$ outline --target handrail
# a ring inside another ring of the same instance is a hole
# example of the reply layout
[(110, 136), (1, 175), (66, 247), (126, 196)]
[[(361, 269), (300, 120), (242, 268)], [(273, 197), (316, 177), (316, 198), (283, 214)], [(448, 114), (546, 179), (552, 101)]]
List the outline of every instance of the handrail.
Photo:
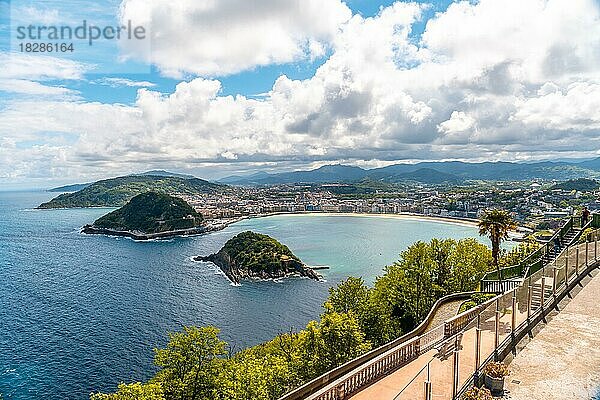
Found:
[[(575, 274), (571, 278), (565, 277), (565, 281), (559, 286), (553, 288), (553, 295), (548, 297), (546, 303), (542, 303), (538, 308), (532, 311), (522, 323), (514, 327), (514, 331), (501, 342), (497, 346), (487, 359), (483, 360), (479, 366), (476, 373), (470, 376), (462, 385), (455, 398), (460, 398), (472, 385), (478, 383), (475, 379), (481, 379), (482, 373), (489, 362), (493, 360), (502, 360), (515, 349), (518, 343), (533, 329), (550, 313), (557, 309), (559, 303), (568, 295), (569, 297), (572, 290), (577, 286), (581, 286), (581, 281), (595, 269), (600, 267), (600, 261), (598, 254), (594, 253), (594, 259), (590, 264), (586, 258), (584, 264), (580, 266), (579, 270), (571, 271)], [(596, 220), (591, 221), (584, 227), (593, 226), (600, 223), (600, 217)], [(510, 293), (504, 293), (496, 298), (508, 295), (513, 295)], [(565, 247), (561, 254), (563, 254), (570, 247)], [(563, 268), (567, 268), (566, 264)], [(587, 241), (585, 246), (588, 246)]]
[[(428, 371), (428, 377), (429, 375), (429, 370), (430, 364), (433, 360), (433, 357), (427, 364), (422, 367), (419, 371), (403, 388), (392, 400), (396, 400), (400, 398), (399, 397), (418, 377), (427, 367)], [(428, 379), (429, 381), (429, 376)]]
[[(547, 254), (550, 252), (550, 248), (557, 237), (563, 242), (565, 236), (574, 228), (574, 217), (570, 216), (566, 221), (552, 236), (548, 241), (531, 253), (516, 265), (502, 268), (498, 276), (498, 271), (491, 271), (482, 278), (482, 281), (495, 281), (519, 277), (523, 278), (529, 276), (532, 264), (534, 265)], [(507, 274), (510, 276), (505, 276), (504, 271), (514, 271), (519, 272), (516, 274)], [(496, 276), (496, 279), (490, 279), (491, 276)], [(590, 218), (590, 224), (594, 219), (595, 218)]]
[[(439, 299), (435, 302), (426, 318), (413, 330), (398, 338), (390, 342), (368, 352), (332, 370), (327, 372), (290, 392), (281, 397), (279, 400), (298, 400), (303, 399), (315, 393), (329, 384), (362, 366), (367, 364), (383, 354), (393, 349), (403, 345), (423, 334), (427, 334), (425, 330), (432, 320), (435, 314), (442, 304), (455, 300), (466, 299), (479, 292), (464, 292), (462, 293), (456, 293), (445, 296)], [(432, 330), (438, 329), (438, 326)]]

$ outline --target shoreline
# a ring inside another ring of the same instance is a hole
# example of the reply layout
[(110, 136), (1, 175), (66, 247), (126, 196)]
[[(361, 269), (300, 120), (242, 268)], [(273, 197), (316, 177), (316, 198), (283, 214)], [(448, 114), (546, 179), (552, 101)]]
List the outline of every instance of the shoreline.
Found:
[(119, 237), (127, 237), (136, 240), (142, 241), (166, 239), (170, 239), (176, 237), (186, 237), (203, 235), (223, 230), (230, 226), (245, 220), (271, 217), (276, 216), (312, 216), (341, 217), (345, 216), (367, 218), (379, 218), (398, 219), (444, 223), (464, 226), (477, 227), (478, 220), (454, 217), (438, 217), (412, 213), (390, 214), (330, 212), (308, 211), (300, 212), (277, 212), (245, 216), (234, 218), (209, 220), (208, 224), (203, 226), (189, 229), (146, 234), (141, 232), (123, 231), (95, 227), (92, 225), (86, 225), (79, 229), (82, 234), (99, 235), (105, 235)]
[(280, 215), (284, 216), (289, 215), (320, 216), (351, 216), (358, 217), (381, 218), (419, 220), (425, 221), (440, 222), (466, 226), (477, 226), (479, 221), (475, 219), (471, 219), (458, 217), (453, 217), (431, 216), (422, 214), (410, 213), (400, 213), (396, 214), (386, 213), (366, 213), (344, 212), (331, 212), (309, 211), (301, 211), (299, 212), (277, 212), (248, 216), (243, 216), (236, 219), (236, 221), (228, 223), (227, 226), (248, 219), (263, 218)]

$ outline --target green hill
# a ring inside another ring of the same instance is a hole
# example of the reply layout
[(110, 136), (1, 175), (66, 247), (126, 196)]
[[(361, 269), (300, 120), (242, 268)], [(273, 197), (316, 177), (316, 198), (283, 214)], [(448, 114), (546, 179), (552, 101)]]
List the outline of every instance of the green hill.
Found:
[(238, 234), (228, 241), (218, 253), (205, 257), (197, 257), (196, 261), (210, 261), (219, 266), (232, 282), (237, 283), (246, 278), (265, 279), (273, 279), (296, 275), (309, 277), (313, 279), (319, 279), (318, 275), (310, 268), (306, 266), (293, 254), (289, 248), (276, 240), (266, 235), (249, 231)]
[(38, 207), (42, 209), (61, 208), (94, 207), (121, 207), (136, 195), (150, 191), (169, 194), (186, 194), (190, 195), (204, 193), (212, 193), (222, 190), (225, 186), (208, 182), (204, 180), (196, 178), (168, 177), (162, 176), (131, 175), (104, 180), (96, 182), (74, 193), (64, 193)]
[(600, 184), (597, 180), (582, 178), (578, 178), (580, 179), (575, 179), (564, 182), (555, 185), (550, 189), (561, 189), (567, 191), (577, 190), (578, 191), (591, 191), (596, 190), (600, 188)]
[(119, 231), (139, 232), (149, 234), (193, 228), (200, 226), (203, 220), (202, 215), (198, 213), (187, 203), (182, 199), (165, 194), (153, 192), (147, 192), (134, 197), (124, 206), (94, 221), (93, 228), (107, 229)]

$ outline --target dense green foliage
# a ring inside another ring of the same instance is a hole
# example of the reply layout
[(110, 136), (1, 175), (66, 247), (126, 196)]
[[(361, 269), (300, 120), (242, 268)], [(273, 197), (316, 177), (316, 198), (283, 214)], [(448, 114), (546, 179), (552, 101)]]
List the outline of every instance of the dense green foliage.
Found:
[(477, 293), (472, 295), (470, 299), (461, 304), (459, 309), (459, 313), (461, 313), (477, 306), (484, 303), (489, 300), (497, 296), (495, 294)]
[(436, 300), (450, 293), (476, 290), (480, 280), (489, 269), (492, 261), (490, 249), (473, 239), (463, 239), (458, 241), (450, 239), (441, 240), (435, 239), (428, 243), (417, 242), (401, 253), (399, 261), (385, 268), (385, 274), (377, 279), (373, 288), (368, 288), (360, 278), (349, 278), (335, 288), (330, 289), (328, 303), (335, 312), (349, 312), (355, 315), (368, 341), (377, 346), (385, 343), (411, 330), (424, 319)]
[(278, 270), (282, 267), (282, 260), (291, 260), (300, 261), (291, 251), (288, 247), (266, 235), (247, 231), (239, 234), (226, 242), (220, 253), (226, 253), (236, 265), (254, 272), (265, 270), (270, 272)]
[(577, 179), (569, 180), (568, 181), (557, 184), (551, 187), (551, 189), (560, 189), (568, 191), (574, 190), (581, 191), (592, 191), (596, 190), (600, 188), (600, 182), (592, 179), (582, 178)]
[(63, 208), (86, 207), (118, 207), (123, 205), (136, 195), (150, 191), (171, 194), (187, 194), (210, 193), (220, 190), (224, 187), (196, 178), (188, 179), (177, 177), (130, 175), (96, 182), (74, 193), (64, 193), (46, 203), (41, 204), (38, 208)]
[(143, 384), (138, 382), (131, 384), (120, 384), (116, 393), (109, 394), (97, 393), (92, 393), (90, 396), (90, 400), (163, 400), (165, 399), (163, 390), (161, 384), (157, 383), (151, 383)]
[[(171, 334), (167, 347), (156, 351), (155, 363), (160, 370), (147, 384), (121, 385), (117, 393), (112, 395), (94, 394), (91, 400), (130, 400), (126, 393), (138, 391), (141, 399), (188, 400), (273, 400), (328, 371), (414, 328), (426, 315), (438, 297), (460, 290), (474, 290), (479, 280), (491, 266), (492, 258), (489, 249), (474, 239), (448, 240), (415, 243), (400, 255), (400, 260), (385, 269), (385, 274), (376, 280), (374, 287), (367, 287), (361, 278), (350, 277), (331, 290), (319, 321), (310, 321), (304, 330), (280, 335), (270, 341), (233, 354), (226, 354), (227, 344), (219, 339), (217, 328), (184, 328), (183, 332)], [(231, 245), (230, 250), (236, 254), (244, 252), (243, 243), (253, 247), (254, 239), (244, 235)]]
[(182, 199), (165, 194), (152, 192), (148, 192), (136, 196), (129, 201), (126, 205), (100, 218), (94, 222), (94, 227), (123, 231), (133, 231), (145, 233), (157, 233), (161, 232), (192, 228), (200, 225), (202, 221), (202, 215), (198, 213), (188, 204)]

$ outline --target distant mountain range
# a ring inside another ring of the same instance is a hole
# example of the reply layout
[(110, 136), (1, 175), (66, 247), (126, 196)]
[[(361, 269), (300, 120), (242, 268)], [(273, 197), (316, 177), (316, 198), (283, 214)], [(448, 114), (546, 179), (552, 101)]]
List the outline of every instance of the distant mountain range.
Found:
[(269, 174), (262, 172), (247, 176), (234, 176), (221, 179), (221, 183), (237, 185), (261, 185), (303, 183), (348, 183), (357, 182), (365, 179), (389, 183), (416, 182), (428, 184), (452, 184), (472, 180), (519, 181), (536, 179), (543, 180), (565, 180), (577, 178), (600, 178), (600, 158), (592, 160), (580, 162), (553, 162), (549, 161), (530, 163), (494, 162), (470, 163), (457, 161), (441, 162), (424, 162), (413, 164), (399, 164), (373, 169), (364, 169), (359, 167), (343, 165), (328, 165), (312, 170)]

